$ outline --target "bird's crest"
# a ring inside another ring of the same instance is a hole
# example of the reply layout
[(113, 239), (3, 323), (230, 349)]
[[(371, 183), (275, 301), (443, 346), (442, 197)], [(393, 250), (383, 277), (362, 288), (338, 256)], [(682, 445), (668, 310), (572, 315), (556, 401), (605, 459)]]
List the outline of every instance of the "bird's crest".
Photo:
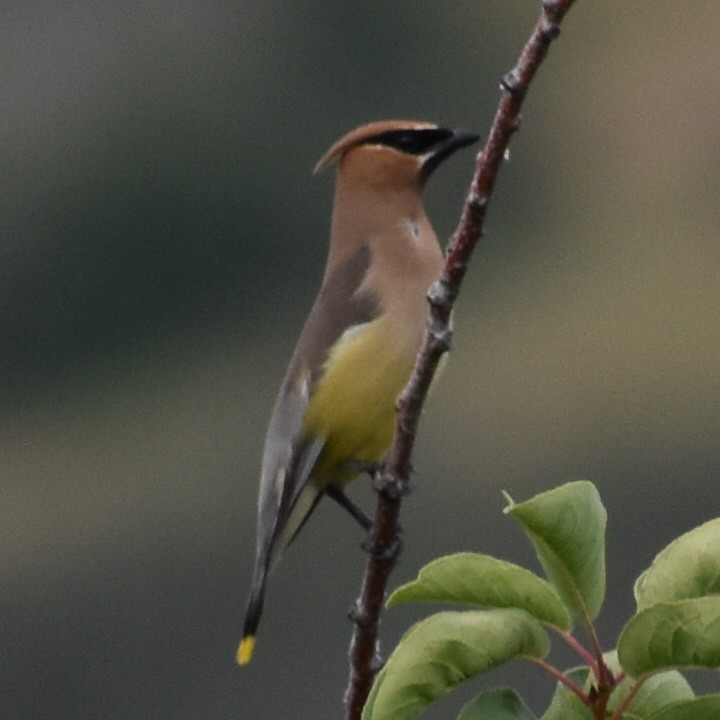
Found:
[(401, 120), (389, 120), (365, 124), (351, 131), (334, 143), (318, 162), (314, 169), (314, 173), (320, 172), (344, 155), (349, 149), (367, 142), (374, 138), (393, 131), (436, 129), (436, 125), (429, 122)]

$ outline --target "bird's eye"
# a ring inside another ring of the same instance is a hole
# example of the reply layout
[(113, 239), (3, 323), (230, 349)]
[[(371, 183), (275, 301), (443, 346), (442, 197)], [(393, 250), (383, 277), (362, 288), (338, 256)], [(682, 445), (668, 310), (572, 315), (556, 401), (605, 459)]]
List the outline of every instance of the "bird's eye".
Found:
[(418, 138), (410, 134), (404, 133), (400, 133), (392, 142), (393, 147), (412, 153), (418, 152), (419, 149), (421, 149), (422, 143), (418, 142)]

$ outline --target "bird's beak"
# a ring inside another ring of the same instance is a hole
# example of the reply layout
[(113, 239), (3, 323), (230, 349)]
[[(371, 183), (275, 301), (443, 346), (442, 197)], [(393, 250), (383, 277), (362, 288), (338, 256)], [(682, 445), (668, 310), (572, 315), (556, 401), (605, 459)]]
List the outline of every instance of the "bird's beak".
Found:
[(424, 162), (421, 168), (421, 176), (423, 181), (427, 180), (430, 174), (437, 168), (440, 163), (454, 153), (456, 150), (476, 142), (480, 139), (479, 135), (470, 131), (460, 129), (452, 131), (451, 136), (437, 145)]

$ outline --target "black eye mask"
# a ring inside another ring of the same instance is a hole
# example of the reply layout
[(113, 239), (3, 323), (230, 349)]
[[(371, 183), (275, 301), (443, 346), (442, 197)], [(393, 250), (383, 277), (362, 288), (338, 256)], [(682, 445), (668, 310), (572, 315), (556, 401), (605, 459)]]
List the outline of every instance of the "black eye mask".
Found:
[(427, 128), (414, 130), (410, 129), (389, 131), (367, 139), (364, 144), (378, 144), (391, 147), (405, 153), (416, 155), (423, 155), (429, 152), (438, 145), (450, 139), (453, 135), (452, 131), (442, 128)]

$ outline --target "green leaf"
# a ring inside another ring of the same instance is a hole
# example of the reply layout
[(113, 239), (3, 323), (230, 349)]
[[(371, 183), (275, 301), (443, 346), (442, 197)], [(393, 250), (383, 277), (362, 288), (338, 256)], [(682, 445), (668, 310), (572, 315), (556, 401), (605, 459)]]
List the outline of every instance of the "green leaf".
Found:
[(413, 720), (431, 703), (444, 695), (461, 682), (519, 657), (544, 657), (550, 649), (550, 639), (542, 626), (525, 611), (513, 609), (498, 609), (485, 611), (443, 612), (434, 615), (414, 625), (401, 640), (373, 685), (362, 716), (363, 720)]
[[(677, 671), (673, 670), (654, 675), (646, 680), (628, 706), (625, 715), (626, 720), (645, 717), (674, 701), (693, 699), (694, 694), (689, 684), (682, 674)], [(613, 712), (635, 683), (634, 679), (626, 677), (613, 692), (608, 704), (608, 711)]]
[[(649, 715), (671, 702), (693, 698), (693, 691), (685, 678), (675, 670), (657, 674), (647, 679), (630, 703), (623, 716), (623, 720), (644, 720)], [(593, 716), (592, 711), (583, 704), (578, 697), (562, 683), (558, 683), (550, 705), (540, 720), (592, 720)], [(626, 677), (613, 692), (608, 703), (608, 716), (614, 711), (636, 681), (631, 678)], [(571, 679), (587, 691), (595, 680), (585, 665), (564, 671)], [(615, 651), (604, 654), (605, 661), (614, 673), (619, 672), (620, 668)]]
[(535, 716), (516, 693), (510, 689), (504, 688), (480, 694), (463, 708), (457, 720), (536, 720)]
[[(647, 678), (625, 711), (622, 720), (643, 720), (652, 713), (674, 701), (692, 699), (694, 694), (686, 679), (679, 672), (672, 670)], [(563, 684), (558, 683), (551, 703), (541, 720), (592, 720), (593, 716), (592, 711), (583, 704), (578, 697)], [(634, 679), (627, 677), (613, 691), (608, 704), (608, 716), (613, 713), (635, 683)], [(586, 666), (581, 666), (564, 671), (568, 676), (586, 691), (590, 690), (590, 685), (596, 681)], [(614, 673), (618, 673), (621, 669), (616, 652), (612, 651), (604, 654), (605, 662)]]
[(720, 518), (710, 521), (680, 536), (659, 553), (649, 568), (639, 576), (635, 584), (635, 596), (639, 611), (659, 602), (666, 602), (704, 596), (720, 592)]
[(622, 631), (618, 644), (618, 656), (622, 666), (628, 674), (636, 677), (660, 670), (681, 667), (710, 668), (720, 668), (720, 595), (666, 603), (660, 603), (640, 612), (631, 619)]
[(421, 569), (416, 580), (399, 587), (386, 602), (388, 607), (410, 601), (440, 602), (501, 608), (513, 607), (525, 610), (538, 620), (565, 630), (570, 629), (570, 620), (567, 610), (554, 589), (549, 583), (530, 571), (517, 565), (486, 555), (471, 553), (460, 553), (435, 560)]
[(720, 717), (720, 694), (702, 696), (689, 700), (684, 700), (670, 704), (661, 710), (647, 716), (644, 720), (718, 720)]
[(586, 481), (577, 481), (540, 494), (523, 503), (510, 505), (505, 510), (522, 524), (536, 549), (537, 554), (550, 582), (554, 585), (570, 612), (581, 619), (586, 624), (597, 616), (602, 605), (605, 591), (605, 537), (606, 513), (594, 484)]
[[(549, 707), (542, 716), (541, 720), (593, 720), (592, 711), (564, 684), (558, 683)], [(582, 687), (587, 683), (589, 672), (588, 667), (577, 667), (565, 672), (573, 681)]]

